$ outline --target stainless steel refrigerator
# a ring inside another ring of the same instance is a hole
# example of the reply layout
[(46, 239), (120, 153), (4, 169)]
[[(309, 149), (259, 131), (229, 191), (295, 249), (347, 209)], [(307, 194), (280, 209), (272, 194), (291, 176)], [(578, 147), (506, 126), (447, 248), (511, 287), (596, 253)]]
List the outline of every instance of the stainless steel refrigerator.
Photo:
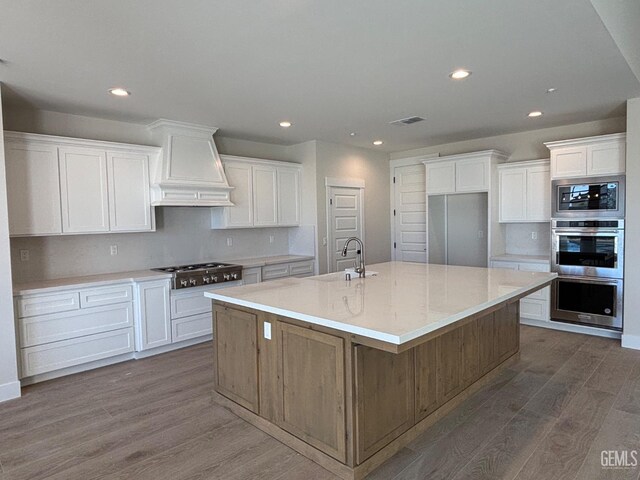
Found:
[(487, 193), (471, 193), (467, 194), (436, 195), (428, 197), (428, 263), (467, 266), (487, 267), (488, 249), (487, 235), (488, 221), (488, 198)]

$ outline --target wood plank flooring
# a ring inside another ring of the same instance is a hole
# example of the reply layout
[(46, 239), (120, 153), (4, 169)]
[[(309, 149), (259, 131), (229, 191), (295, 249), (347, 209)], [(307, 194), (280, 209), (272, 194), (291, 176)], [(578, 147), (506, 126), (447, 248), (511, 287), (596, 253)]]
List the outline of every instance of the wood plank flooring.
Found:
[[(212, 349), (209, 343), (143, 360), (128, 362), (27, 387), (21, 399), (0, 404), (0, 480), (79, 480), (102, 479), (168, 480), (223, 479), (227, 480), (272, 479), (334, 480), (333, 475), (229, 412), (215, 402), (212, 392)], [(640, 450), (640, 352), (620, 348), (618, 341), (523, 326), (521, 332), (520, 359), (370, 475), (368, 480), (451, 479), (640, 479), (640, 467), (621, 469), (602, 469), (600, 461), (602, 450)]]

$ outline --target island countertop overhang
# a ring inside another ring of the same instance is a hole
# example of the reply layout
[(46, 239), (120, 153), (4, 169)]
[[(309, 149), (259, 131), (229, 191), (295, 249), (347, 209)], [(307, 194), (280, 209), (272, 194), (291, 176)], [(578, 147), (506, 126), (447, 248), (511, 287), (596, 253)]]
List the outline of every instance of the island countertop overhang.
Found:
[(304, 278), (292, 278), (238, 287), (233, 287), (205, 292), (205, 296), (214, 300), (270, 313), (351, 334), (355, 341), (395, 352), (402, 351), (429, 335), (473, 317), (486, 314), (506, 303), (511, 303), (550, 284), (557, 275), (552, 273), (513, 271), (508, 270), (399, 262), (387, 262), (366, 267), (371, 272), (378, 272), (375, 276), (346, 280), (343, 272)]

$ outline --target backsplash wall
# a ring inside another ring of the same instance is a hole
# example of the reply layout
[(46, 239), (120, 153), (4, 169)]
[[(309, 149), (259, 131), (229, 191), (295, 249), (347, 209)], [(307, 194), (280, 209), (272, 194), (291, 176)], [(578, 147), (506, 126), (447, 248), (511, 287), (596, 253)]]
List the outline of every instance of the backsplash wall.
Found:
[[(550, 223), (510, 223), (506, 225), (506, 253), (517, 255), (545, 255), (550, 256), (551, 242), (551, 238)], [(532, 233), (537, 234), (537, 239), (532, 239)]]
[[(290, 228), (215, 230), (210, 229), (210, 212), (209, 208), (183, 207), (156, 207), (157, 232), (146, 233), (80, 235), (11, 238), (11, 252), (13, 279), (14, 283), (22, 283), (30, 281), (133, 270), (213, 260), (221, 261), (236, 258), (288, 254)], [(29, 250), (29, 261), (20, 261), (20, 250)], [(112, 245), (117, 245), (118, 254), (112, 257), (109, 250)], [(227, 237), (232, 239), (232, 246), (227, 246)], [(275, 240), (270, 244), (270, 235)]]

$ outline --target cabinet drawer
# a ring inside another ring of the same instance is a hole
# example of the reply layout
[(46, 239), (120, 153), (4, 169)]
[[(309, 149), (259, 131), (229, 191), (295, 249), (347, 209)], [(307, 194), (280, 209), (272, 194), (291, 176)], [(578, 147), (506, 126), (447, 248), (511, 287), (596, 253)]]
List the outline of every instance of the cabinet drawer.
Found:
[(518, 270), (518, 263), (505, 261), (492, 261), (491, 264), (491, 268), (498, 268), (503, 269)]
[(128, 302), (133, 301), (133, 290), (131, 285), (122, 285), (118, 286), (98, 288), (80, 291), (80, 304), (81, 308), (93, 307)]
[(80, 308), (79, 293), (77, 292), (69, 292), (47, 295), (39, 295), (20, 297), (17, 302), (18, 316), (19, 318), (77, 310)]
[(22, 318), (18, 320), (21, 343), (21, 347), (27, 347), (99, 333), (133, 326), (133, 304), (130, 302), (116, 305), (96, 307), (69, 312), (59, 313), (34, 317)]
[(304, 261), (302, 262), (298, 262), (289, 264), (289, 272), (291, 276), (308, 276), (314, 273), (314, 261)]
[(172, 342), (177, 342), (190, 339), (212, 334), (213, 330), (212, 317), (212, 313), (206, 313), (204, 314), (196, 315), (175, 320), (172, 321)]
[(520, 301), (520, 317), (544, 321), (549, 320), (550, 316), (550, 306), (549, 302), (545, 300), (533, 299), (526, 297)]
[(256, 267), (254, 268), (243, 269), (242, 276), (243, 284), (246, 285), (258, 283), (262, 281), (262, 267)]
[(289, 264), (280, 264), (276, 265), (269, 265), (262, 268), (262, 280), (265, 281), (289, 276), (290, 274)]
[(119, 330), (103, 333), (37, 346), (21, 349), (22, 378), (65, 368), (107, 358), (118, 355), (133, 352), (134, 348), (134, 336), (133, 327)]
[(171, 320), (188, 316), (200, 314), (209, 313), (212, 311), (212, 300), (204, 296), (203, 291), (200, 290), (196, 292), (185, 294), (179, 294), (171, 295)]

